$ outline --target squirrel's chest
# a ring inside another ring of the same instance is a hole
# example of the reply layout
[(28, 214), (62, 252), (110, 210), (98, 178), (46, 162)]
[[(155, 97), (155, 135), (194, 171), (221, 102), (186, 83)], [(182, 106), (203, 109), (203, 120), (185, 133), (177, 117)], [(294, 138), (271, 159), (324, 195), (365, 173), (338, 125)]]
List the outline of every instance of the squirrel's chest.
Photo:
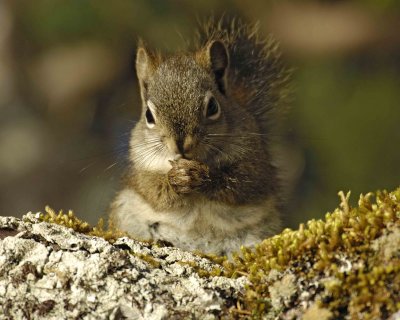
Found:
[(182, 236), (182, 232), (188, 234), (192, 237), (205, 237), (208, 235), (215, 236), (216, 233), (221, 233), (221, 229), (229, 233), (237, 228), (235, 219), (233, 217), (233, 209), (229, 206), (212, 201), (208, 201), (205, 199), (196, 199), (190, 207), (178, 210), (172, 210), (168, 212), (161, 212), (163, 213), (154, 212), (155, 219), (160, 222), (160, 233), (163, 230), (172, 229), (176, 231), (179, 236)]
[(172, 213), (174, 212), (167, 213), (171, 218), (174, 214), (176, 218), (168, 219), (160, 219), (152, 233), (152, 238), (164, 239), (183, 249), (190, 250), (200, 250), (204, 252), (209, 252), (219, 254), (225, 254), (231, 250), (231, 246), (238, 247), (238, 243), (232, 243), (232, 237), (238, 232), (238, 224), (229, 217), (229, 212), (233, 209), (226, 206), (213, 202), (200, 201), (192, 206), (188, 211), (183, 214), (180, 212)]
[(269, 212), (267, 206), (240, 206), (234, 207), (200, 198), (189, 207), (184, 209), (159, 212), (153, 209), (151, 205), (132, 189), (124, 189), (117, 197), (114, 203), (116, 209), (113, 213), (117, 227), (129, 233), (134, 237), (145, 239), (149, 238), (166, 240), (181, 248), (189, 250), (200, 250), (205, 252), (222, 253), (237, 250), (242, 244), (251, 245), (262, 239), (258, 236), (258, 228), (263, 228), (263, 212)]
[[(142, 197), (132, 189), (125, 189), (118, 195), (114, 204), (119, 208), (114, 212), (116, 220), (120, 222), (120, 227), (130, 233), (145, 237), (158, 237), (164, 235), (176, 233), (179, 237), (186, 233), (192, 237), (204, 237), (208, 234), (212, 235), (224, 233), (231, 234), (234, 230), (243, 226), (243, 216), (250, 216), (242, 212), (238, 212), (237, 208), (200, 198), (193, 201), (190, 206), (184, 208), (161, 211), (157, 211)], [(238, 211), (248, 210), (245, 207)]]

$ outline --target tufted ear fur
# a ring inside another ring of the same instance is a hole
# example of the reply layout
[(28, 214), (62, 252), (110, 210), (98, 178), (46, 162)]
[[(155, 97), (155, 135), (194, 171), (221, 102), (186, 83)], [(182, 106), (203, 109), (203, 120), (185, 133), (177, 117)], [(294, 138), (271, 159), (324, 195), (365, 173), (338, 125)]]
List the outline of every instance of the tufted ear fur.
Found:
[(218, 40), (214, 40), (209, 43), (206, 46), (198, 55), (198, 61), (204, 66), (210, 70), (213, 74), (218, 87), (221, 93), (225, 94), (227, 86), (227, 74), (229, 63), (229, 55), (224, 43)]
[(149, 51), (144, 45), (142, 41), (140, 41), (137, 51), (136, 58), (136, 71), (139, 82), (142, 100), (145, 101), (147, 100), (147, 92), (148, 84), (149, 80), (153, 74), (159, 62), (157, 56)]

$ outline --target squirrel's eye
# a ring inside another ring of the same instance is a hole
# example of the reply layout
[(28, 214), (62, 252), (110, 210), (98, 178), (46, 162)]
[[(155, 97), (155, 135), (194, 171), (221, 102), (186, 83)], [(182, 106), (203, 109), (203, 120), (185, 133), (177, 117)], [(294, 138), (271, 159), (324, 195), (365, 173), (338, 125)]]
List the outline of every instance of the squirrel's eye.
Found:
[(153, 115), (150, 109), (151, 108), (147, 108), (145, 115), (146, 119), (146, 123), (149, 128), (153, 128), (155, 124), (155, 120)]
[(207, 104), (206, 109), (205, 115), (208, 119), (215, 120), (219, 118), (221, 111), (220, 112), (220, 107), (218, 103), (214, 97), (210, 97)]

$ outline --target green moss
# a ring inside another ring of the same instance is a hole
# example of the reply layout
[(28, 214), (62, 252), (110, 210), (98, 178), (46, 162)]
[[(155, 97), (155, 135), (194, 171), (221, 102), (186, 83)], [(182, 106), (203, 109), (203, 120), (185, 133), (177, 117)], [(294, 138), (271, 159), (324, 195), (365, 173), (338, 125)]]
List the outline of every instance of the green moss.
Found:
[[(310, 297), (310, 302), (317, 303), (316, 309), (326, 310), (335, 318), (359, 318), (361, 313), (363, 319), (384, 318), (400, 309), (400, 256), (399, 251), (400, 235), (400, 189), (390, 193), (385, 191), (360, 196), (357, 208), (352, 208), (348, 202), (350, 194), (339, 193), (341, 200), (340, 207), (331, 213), (327, 213), (324, 220), (311, 220), (299, 226), (298, 230), (285, 229), (281, 234), (265, 240), (254, 248), (241, 247), (241, 252), (234, 255), (231, 262), (224, 257), (201, 255), (222, 266), (211, 272), (201, 269), (194, 263), (187, 263), (203, 276), (225, 276), (232, 277), (247, 276), (250, 282), (244, 294), (239, 300), (236, 309), (231, 309), (233, 316), (260, 318), (267, 315), (273, 317), (299, 306), (300, 302), (294, 297), (289, 305), (273, 309), (269, 289), (276, 279), (268, 276), (273, 269), (295, 275), (297, 280), (301, 279), (303, 290), (308, 284), (317, 284), (319, 292)], [(112, 227), (106, 230), (102, 220), (94, 229), (79, 219), (70, 211), (66, 214), (61, 211), (57, 214), (47, 206), (45, 213), (41, 215), (41, 220), (61, 224), (87, 234), (101, 236), (112, 242), (117, 238), (125, 234)], [(154, 267), (159, 267), (159, 262), (149, 256), (143, 255), (139, 257)], [(395, 244), (388, 243), (384, 235), (391, 236), (390, 241)]]
[(40, 213), (39, 220), (46, 222), (54, 223), (68, 227), (78, 232), (83, 233), (88, 235), (101, 237), (108, 241), (112, 243), (117, 239), (124, 236), (127, 236), (127, 233), (119, 230), (109, 220), (108, 227), (109, 228), (105, 228), (103, 219), (100, 219), (98, 223), (95, 227), (91, 227), (87, 222), (80, 220), (70, 209), (67, 214), (60, 210), (57, 214), (53, 209), (46, 205), (44, 213)]
[(53, 209), (46, 205), (44, 213), (40, 213), (39, 220), (46, 222), (54, 223), (68, 227), (78, 232), (87, 234), (93, 230), (88, 223), (81, 220), (74, 215), (73, 211), (69, 210), (68, 213), (64, 213), (61, 209), (57, 214)]
[[(194, 261), (179, 261), (177, 263), (183, 266), (188, 266), (192, 268), (200, 277), (210, 277), (211, 275), (209, 271), (202, 268)], [(220, 272), (222, 272), (221, 268), (220, 270), (219, 268)]]
[(132, 252), (131, 253), (131, 254), (137, 257), (146, 262), (154, 268), (160, 268), (161, 265), (160, 262), (153, 258), (152, 256), (144, 254), (140, 254)]
[[(348, 202), (350, 194), (339, 193), (341, 200), (340, 208), (326, 215), (324, 220), (313, 220), (301, 225), (298, 230), (285, 229), (281, 234), (265, 240), (254, 249), (242, 248), (241, 253), (234, 256), (233, 261), (224, 261), (225, 276), (237, 277), (244, 274), (248, 276), (250, 283), (242, 300), (243, 308), (251, 312), (252, 316), (257, 318), (268, 313), (269, 307), (264, 302), (270, 300), (268, 274), (273, 269), (290, 271), (300, 279), (316, 283), (323, 279), (331, 279), (321, 283), (323, 291), (316, 298), (319, 305), (331, 311), (335, 318), (349, 317), (356, 318), (361, 314), (367, 319), (382, 318), (397, 311), (400, 307), (400, 260), (398, 252), (394, 252), (393, 257), (383, 265), (376, 257), (377, 253), (373, 246), (373, 240), (381, 236), (390, 229), (397, 230), (400, 226), (400, 189), (390, 193), (385, 191), (377, 193), (374, 202), (372, 193), (360, 197), (358, 207), (352, 209)], [(296, 307), (295, 299), (290, 307)]]

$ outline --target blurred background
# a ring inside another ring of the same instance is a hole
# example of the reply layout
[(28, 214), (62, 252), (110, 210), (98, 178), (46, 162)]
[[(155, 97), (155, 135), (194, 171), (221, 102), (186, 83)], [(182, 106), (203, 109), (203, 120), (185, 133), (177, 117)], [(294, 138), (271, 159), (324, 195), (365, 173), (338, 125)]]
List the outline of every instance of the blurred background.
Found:
[(138, 88), (134, 67), (136, 44), (139, 36), (153, 47), (168, 51), (184, 48), (185, 39), (192, 39), (197, 19), (224, 12), (259, 22), (263, 34), (273, 33), (280, 42), (286, 59), (295, 70), (293, 81), (293, 102), (280, 131), (280, 161), (287, 178), (289, 223), (293, 226), (312, 217), (318, 217), (337, 206), (337, 192), (351, 190), (355, 204), (359, 194), (382, 188), (393, 189), (400, 184), (400, 2), (395, 0), (313, 1), (255, 1), (187, 0), (183, 1), (129, 0), (102, 1), (96, 0), (0, 0), (0, 215), (20, 216), (26, 212), (43, 210), (47, 204), (56, 209), (73, 209), (78, 216), (94, 224), (107, 210), (108, 205), (118, 188), (120, 176), (126, 164), (128, 135), (140, 111)]

